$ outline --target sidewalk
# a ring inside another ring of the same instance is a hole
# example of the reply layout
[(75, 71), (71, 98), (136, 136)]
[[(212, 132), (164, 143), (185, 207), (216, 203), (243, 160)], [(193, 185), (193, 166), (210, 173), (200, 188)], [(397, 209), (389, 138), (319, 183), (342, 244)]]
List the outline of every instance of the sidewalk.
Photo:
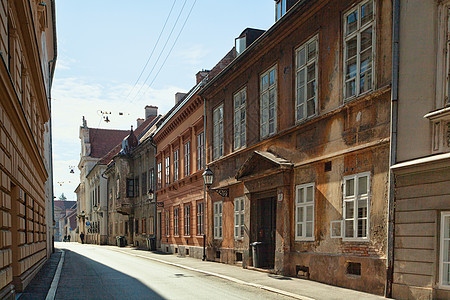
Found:
[(134, 249), (129, 247), (125, 248), (121, 248), (113, 246), (102, 246), (112, 251), (116, 251), (168, 264), (214, 276), (238, 283), (256, 287), (294, 298), (307, 300), (314, 299), (344, 299), (348, 300), (371, 299), (384, 299), (383, 297), (343, 288), (328, 285), (313, 281), (290, 277), (281, 276), (253, 270), (244, 269), (238, 266), (206, 261), (188, 257), (182, 258), (175, 255)]

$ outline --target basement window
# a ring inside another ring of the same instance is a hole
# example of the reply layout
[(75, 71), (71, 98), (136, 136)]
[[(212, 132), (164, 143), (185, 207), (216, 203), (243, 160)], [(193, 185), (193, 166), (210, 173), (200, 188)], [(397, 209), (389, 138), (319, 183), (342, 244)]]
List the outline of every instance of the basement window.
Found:
[(216, 258), (219, 259), (220, 259), (221, 253), (220, 251), (216, 251)]
[(243, 257), (242, 253), (238, 252), (236, 252), (236, 262), (242, 262), (243, 258)]
[(347, 264), (347, 274), (352, 275), (362, 276), (361, 275), (361, 263), (349, 262)]

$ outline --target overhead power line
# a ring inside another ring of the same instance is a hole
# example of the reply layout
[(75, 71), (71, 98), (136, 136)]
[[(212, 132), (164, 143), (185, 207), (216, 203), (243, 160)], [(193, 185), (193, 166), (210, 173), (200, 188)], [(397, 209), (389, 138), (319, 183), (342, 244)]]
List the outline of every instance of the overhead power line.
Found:
[[(150, 77), (159, 61), (165, 49), (166, 48), (171, 36), (172, 36), (173, 32), (177, 25), (181, 15), (187, 2), (187, 0), (185, 0), (179, 14), (178, 14), (177, 18), (163, 47), (159, 54), (159, 55), (151, 70), (146, 78), (144, 82), (139, 89), (137, 93), (130, 102), (131, 103), (136, 99), (143, 87), (146, 83)], [(192, 5), (191, 12), (193, 7)], [(197, 0), (195, 0), (194, 5), (196, 1)], [(188, 19), (186, 19), (185, 24), (187, 20)], [(180, 32), (181, 33), (183, 27)]]
[(128, 94), (126, 98), (127, 100), (131, 94), (141, 78), (145, 70), (155, 51), (160, 40), (165, 29), (169, 19), (172, 13), (174, 7), (177, 0), (174, 0), (173, 4), (163, 26), (156, 42), (144, 66), (132, 88)]

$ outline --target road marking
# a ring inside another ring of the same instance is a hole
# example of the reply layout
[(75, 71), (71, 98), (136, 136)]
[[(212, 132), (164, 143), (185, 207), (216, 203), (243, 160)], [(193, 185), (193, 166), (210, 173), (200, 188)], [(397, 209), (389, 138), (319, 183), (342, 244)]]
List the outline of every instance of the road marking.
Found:
[(61, 274), (63, 263), (64, 261), (65, 251), (61, 249), (62, 253), (54, 277), (49, 290), (45, 299), (46, 300), (52, 300), (55, 298), (56, 292)]
[(146, 256), (130, 253), (126, 251), (113, 249), (108, 249), (110, 250), (142, 258), (151, 260), (162, 263), (189, 270), (213, 276), (234, 282), (240, 284), (262, 289), (271, 292), (290, 297), (295, 299), (306, 300), (314, 300), (316, 299), (305, 296), (299, 295), (267, 286), (253, 283), (246, 282), (232, 277), (202, 270), (166, 261)]

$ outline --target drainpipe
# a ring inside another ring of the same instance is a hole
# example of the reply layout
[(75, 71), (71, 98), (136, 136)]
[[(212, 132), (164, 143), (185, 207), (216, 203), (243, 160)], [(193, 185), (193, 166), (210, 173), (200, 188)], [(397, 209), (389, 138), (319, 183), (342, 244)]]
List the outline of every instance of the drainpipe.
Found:
[(155, 249), (156, 251), (157, 243), (157, 193), (157, 180), (156, 176), (157, 174), (156, 169), (157, 167), (156, 162), (157, 146), (154, 142), (152, 136), (150, 139), (150, 143), (153, 148), (154, 153), (153, 154), (153, 180), (152, 184), (154, 189), (153, 191), (154, 195), (154, 231), (153, 235), (155, 240)]
[[(393, 166), (397, 160), (397, 141), (398, 119), (398, 102), (399, 70), (399, 38), (400, 16), (400, 0), (393, 0), (393, 29), (392, 52), (392, 77), (391, 100), (391, 123), (390, 134), (390, 156), (389, 167)], [(395, 200), (395, 178), (391, 169), (389, 169), (389, 188), (388, 209), (387, 252), (387, 261), (385, 295), (385, 297), (392, 297), (394, 254)]]
[[(204, 183), (203, 186), (203, 196), (204, 194), (203, 203), (203, 253), (202, 260), (206, 262), (206, 230), (208, 227), (206, 221), (206, 211), (207, 213), (206, 204), (206, 187)], [(203, 134), (204, 138), (203, 145), (203, 150), (204, 168), (205, 170), (206, 164), (206, 114), (206, 99), (202, 96), (204, 104), (203, 106), (204, 110), (204, 115)]]

